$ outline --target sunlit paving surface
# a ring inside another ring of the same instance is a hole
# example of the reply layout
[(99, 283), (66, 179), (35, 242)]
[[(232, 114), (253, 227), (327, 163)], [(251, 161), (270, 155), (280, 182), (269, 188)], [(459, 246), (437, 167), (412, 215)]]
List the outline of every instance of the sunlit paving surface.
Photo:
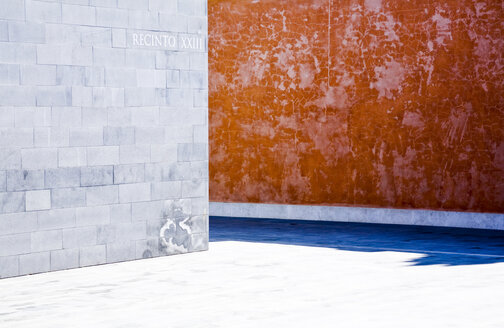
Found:
[(244, 327), (504, 327), (504, 233), (472, 230), (295, 221), (211, 218), (211, 236), (210, 251), (170, 257), (166, 257), (0, 280), (0, 327)]

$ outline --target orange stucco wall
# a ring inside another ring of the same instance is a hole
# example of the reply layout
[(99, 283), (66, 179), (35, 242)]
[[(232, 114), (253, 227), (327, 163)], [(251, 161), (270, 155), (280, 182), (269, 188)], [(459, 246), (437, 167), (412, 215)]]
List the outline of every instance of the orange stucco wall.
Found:
[(504, 212), (504, 4), (499, 0), (209, 0), (210, 163), (210, 196), (212, 201), (367, 206)]

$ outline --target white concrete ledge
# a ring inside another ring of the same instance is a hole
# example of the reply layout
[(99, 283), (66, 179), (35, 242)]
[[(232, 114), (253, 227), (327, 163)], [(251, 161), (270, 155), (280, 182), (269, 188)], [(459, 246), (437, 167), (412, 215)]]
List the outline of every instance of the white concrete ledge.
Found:
[(245, 203), (232, 203), (210, 202), (210, 215), (215, 216), (252, 218), (266, 218), (300, 220), (312, 220), (342, 222), (350, 222), (411, 225), (469, 228), (504, 230), (504, 214), (494, 213), (484, 213), (445, 211), (400, 209), (332, 206), (288, 205)]

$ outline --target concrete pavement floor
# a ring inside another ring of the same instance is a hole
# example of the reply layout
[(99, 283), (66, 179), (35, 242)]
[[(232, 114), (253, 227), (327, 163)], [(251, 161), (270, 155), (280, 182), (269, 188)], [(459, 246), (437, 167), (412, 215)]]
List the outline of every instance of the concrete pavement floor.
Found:
[(210, 251), (57, 272), (0, 280), (0, 328), (31, 327), (165, 327), (388, 327), (504, 327), (504, 251), (502, 233), (431, 228), (299, 222), (212, 218)]

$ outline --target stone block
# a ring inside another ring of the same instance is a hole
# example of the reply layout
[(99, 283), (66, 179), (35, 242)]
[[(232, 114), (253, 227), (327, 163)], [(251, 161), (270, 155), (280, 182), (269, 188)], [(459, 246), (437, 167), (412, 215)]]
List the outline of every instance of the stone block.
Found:
[(209, 165), (208, 161), (193, 161), (195, 162), (191, 162), (191, 178), (194, 179), (204, 179), (208, 180), (209, 178)]
[(86, 67), (86, 86), (99, 87), (100, 87), (104, 86), (105, 80), (105, 69), (102, 67)]
[[(9, 128), (13, 128), (15, 125), (15, 109), (12, 107), (0, 107), (0, 128), (4, 128), (8, 127)], [(0, 67), (0, 72), (1, 70), (1, 65)], [(1, 71), (0, 74), (1, 76)]]
[(117, 243), (123, 241), (130, 241), (141, 240), (146, 238), (146, 221), (139, 221), (137, 222), (128, 223), (120, 224), (113, 224), (105, 226), (101, 226), (97, 227), (97, 244), (106, 244)]
[(149, 219), (147, 222), (147, 233), (148, 239), (153, 238), (159, 238), (161, 229), (166, 222), (166, 219), (162, 218), (161, 219), (157, 218), (153, 219)]
[(104, 132), (104, 145), (130, 145), (135, 143), (135, 127), (125, 127), (121, 126), (117, 127), (112, 127), (108, 126), (110, 127), (105, 127)]
[(8, 41), (8, 22), (6, 21), (0, 21), (0, 41)]
[(38, 227), (37, 218), (37, 213), (28, 213), (22, 212), (24, 213), (0, 214), (0, 235), (10, 235), (30, 232), (37, 231)]
[(136, 144), (146, 144), (157, 145), (165, 143), (165, 127), (135, 127), (135, 140)]
[(161, 12), (159, 16), (160, 18), (160, 27), (163, 31), (174, 32), (187, 32), (188, 24), (188, 16), (179, 15), (172, 13), (165, 13)]
[(138, 202), (149, 201), (151, 192), (150, 183), (137, 183), (133, 184), (123, 184), (119, 185), (119, 197), (120, 203), (127, 203)]
[(93, 64), (99, 66), (110, 67), (125, 66), (125, 50), (116, 48), (94, 48), (93, 53)]
[(87, 148), (87, 155), (88, 165), (91, 166), (110, 165), (114, 165), (119, 164), (119, 146), (105, 146), (103, 147), (93, 147)]
[(85, 27), (81, 26), (79, 29), (81, 30), (81, 42), (83, 46), (102, 47), (112, 47), (112, 33), (110, 28), (98, 27)]
[(204, 143), (208, 143), (209, 138), (208, 131), (208, 126), (206, 125), (196, 125), (198, 126), (193, 126), (193, 139), (194, 143), (202, 144)]
[(51, 207), (56, 209), (57, 208), (69, 208), (85, 206), (86, 204), (85, 194), (85, 190), (81, 188), (63, 188), (59, 189), (55, 189), (51, 190)]
[(190, 53), (189, 56), (190, 65), (189, 66), (191, 70), (206, 70), (208, 66), (208, 55), (205, 53)]
[(141, 126), (150, 127), (157, 126), (159, 123), (159, 107), (140, 107), (136, 108), (131, 108), (131, 121), (133, 125), (137, 127)]
[(115, 184), (111, 186), (104, 186), (92, 187), (86, 188), (86, 202), (87, 206), (106, 205), (119, 203), (119, 188)]
[(19, 256), (7, 256), (5, 257), (0, 257), (0, 278), (5, 278), (17, 276), (19, 275)]
[(14, 63), (25, 64), (35, 64), (37, 60), (37, 49), (40, 45), (5, 42), (0, 44), (0, 62), (5, 63), (9, 63), (16, 64)]
[(20, 191), (40, 189), (44, 188), (44, 170), (10, 170), (6, 172), (7, 191)]
[(32, 274), (46, 272), (50, 271), (50, 252), (43, 252), (39, 253), (26, 254), (19, 256), (19, 274), (22, 275)]
[(79, 255), (80, 262), (80, 266), (83, 267), (87, 266), (98, 265), (106, 263), (106, 245), (97, 245), (93, 246), (80, 248), (80, 257)]
[(114, 183), (114, 166), (96, 166), (94, 167), (81, 167), (81, 186), (99, 186), (110, 185)]
[(120, 164), (125, 164), (146, 163), (150, 162), (150, 145), (126, 145), (124, 146), (120, 146), (120, 152), (119, 156)]
[(26, 22), (10, 21), (8, 25), (9, 35), (9, 42), (30, 43), (45, 43), (45, 25), (40, 23)]
[(101, 26), (114, 27), (119, 27), (128, 28), (128, 10), (123, 9), (111, 8), (97, 8), (97, 25)]
[(37, 93), (35, 88), (31, 86), (23, 86), (25, 87), (17, 86), (0, 86), (0, 106), (36, 106), (36, 97)]
[(105, 7), (116, 8), (117, 6), (117, 0), (90, 0), (90, 4), (91, 6), (100, 7)]
[(132, 208), (132, 221), (144, 221), (163, 218), (164, 202), (163, 200), (159, 201), (141, 202), (131, 204)]
[(30, 233), (25, 233), (21, 234), (16, 234), (12, 235), (0, 236), (0, 256), (7, 256), (25, 254), (30, 252), (31, 242)]
[(167, 84), (166, 85), (167, 88), (179, 88), (180, 86), (180, 71), (178, 70), (165, 70), (166, 74), (166, 80)]
[(26, 19), (33, 22), (56, 23), (61, 23), (61, 4), (59, 3), (30, 0), (26, 0)]
[(2, 151), (0, 151), (0, 170), (14, 170), (21, 169), (21, 150), (17, 148), (2, 148)]
[(69, 87), (58, 86), (42, 87), (43, 86), (36, 88), (36, 102), (37, 106), (72, 106), (72, 89)]
[(50, 266), (51, 270), (62, 270), (75, 268), (79, 267), (79, 249), (63, 249), (61, 250), (51, 251), (50, 256)]
[(5, 213), (10, 213), (25, 212), (25, 192), (6, 192), (4, 193), (0, 193), (0, 214)]
[(192, 234), (204, 233), (208, 233), (209, 229), (209, 220), (207, 215), (199, 215), (195, 216), (191, 216), (187, 224), (189, 225)]
[(178, 0), (178, 6), (177, 4), (178, 12), (178, 13), (191, 16), (206, 16), (206, 1), (202, 0)]
[(38, 64), (45, 64), (68, 65), (91, 66), (93, 62), (93, 47), (70, 44), (51, 44), (49, 45), (37, 45), (36, 50), (36, 58)]
[(152, 144), (151, 147), (151, 162), (155, 163), (162, 162), (169, 162), (167, 163), (176, 162), (177, 160), (177, 146), (168, 144), (169, 145), (161, 144)]
[(0, 147), (33, 147), (33, 129), (27, 128), (0, 128)]
[(200, 233), (196, 234), (192, 234), (191, 236), (191, 240), (189, 248), (190, 253), (191, 252), (200, 251), (204, 251), (208, 250), (209, 246), (208, 233)]
[(76, 167), (72, 167), (70, 168), (65, 168), (47, 169), (45, 172), (45, 188), (57, 188), (80, 187), (80, 168)]
[(170, 165), (169, 164), (163, 163), (148, 163), (146, 164), (145, 165), (145, 181), (148, 182), (164, 181), (163, 178), (163, 174), (166, 166)]
[(123, 107), (125, 103), (125, 92), (124, 88), (108, 88), (95, 87), (93, 90), (93, 107)]
[(110, 206), (110, 210), (111, 224), (117, 224), (128, 223), (132, 221), (132, 217), (131, 214), (132, 208), (131, 210), (132, 205), (130, 204), (118, 204)]
[(133, 69), (125, 68), (105, 68), (105, 86), (110, 87), (137, 87), (137, 71)]
[(92, 88), (86, 87), (72, 87), (72, 106), (92, 106), (93, 101)]
[(21, 107), (15, 109), (15, 126), (21, 128), (46, 127), (51, 125), (51, 107)]
[(62, 4), (62, 22), (66, 24), (87, 25), (96, 25), (96, 7), (65, 4)]
[(81, 66), (70, 66), (66, 65), (62, 66), (56, 66), (56, 85), (75, 86), (81, 86), (85, 85), (86, 79), (86, 68)]
[[(56, 24), (46, 24), (46, 40), (47, 44), (52, 45), (81, 45), (81, 36), (79, 26), (72, 25)], [(58, 7), (62, 6), (59, 3)], [(60, 14), (61, 16), (61, 9)]]
[(34, 130), (34, 146), (38, 148), (59, 147), (69, 147), (69, 128), (55, 127), (46, 128), (44, 127), (35, 127)]
[(125, 165), (119, 165), (114, 167), (114, 184), (140, 183), (145, 181), (145, 164), (127, 164)]
[(39, 230), (54, 230), (59, 229), (70, 228), (75, 227), (76, 223), (76, 213), (75, 209), (51, 209), (53, 210), (47, 211), (38, 212), (38, 218)]
[(186, 107), (190, 108), (193, 107), (193, 90), (189, 89), (169, 89), (167, 90), (166, 99), (166, 105), (170, 107)]
[(150, 238), (148, 239), (136, 241), (135, 245), (136, 259), (143, 259), (155, 257), (160, 256), (159, 247), (159, 242), (160, 244), (159, 238)]
[(195, 89), (208, 89), (208, 75), (206, 71), (189, 71), (189, 87)]
[(127, 44), (126, 34), (126, 30), (124, 29), (113, 29), (112, 32), (112, 46), (115, 48), (126, 48)]
[(100, 206), (98, 207), (93, 207), (77, 208), (77, 227), (100, 225), (105, 225), (110, 223), (110, 206)]
[(158, 182), (152, 183), (151, 196), (152, 200), (170, 199), (179, 198), (181, 197), (181, 189), (182, 185), (180, 181), (167, 181), (165, 182)]
[(178, 161), (181, 162), (191, 161), (192, 156), (192, 152), (193, 144), (191, 143), (185, 143), (183, 144), (178, 144)]
[(0, 192), (3, 192), (7, 190), (7, 186), (6, 171), (0, 171)]
[(163, 70), (145, 70), (141, 69), (136, 71), (138, 82), (138, 87), (149, 88), (166, 88), (167, 84), (166, 72)]
[(125, 106), (129, 107), (144, 106), (155, 106), (160, 104), (160, 99), (156, 89), (152, 88), (134, 87), (136, 88), (125, 88)]
[(118, 7), (121, 8), (131, 9), (142, 10), (148, 10), (149, 8), (149, 0), (118, 0)]
[(86, 107), (82, 109), (82, 127), (103, 127), (107, 125), (107, 118), (108, 114), (107, 110), (103, 108)]
[(24, 20), (25, 18), (25, 11), (24, 0), (3, 0), (2, 3), (2, 10), (0, 10), (0, 19), (15, 20)]
[(206, 180), (191, 180), (189, 181), (182, 181), (182, 197), (186, 198), (199, 197), (204, 197), (208, 195), (208, 181)]
[(20, 81), (20, 66), (16, 64), (0, 64), (0, 85), (18, 85)]
[(51, 208), (51, 190), (38, 190), (36, 191), (26, 191), (26, 211), (32, 211), (47, 210)]
[(108, 122), (109, 126), (115, 127), (119, 126), (126, 126), (131, 125), (131, 108), (109, 108), (107, 109), (108, 113)]
[(58, 167), (78, 167), (87, 165), (87, 160), (86, 149), (84, 148), (72, 147), (74, 148), (58, 148)]
[(52, 107), (51, 118), (52, 123), (51, 124), (52, 126), (67, 127), (79, 127), (82, 125), (82, 121), (81, 117), (82, 115), (80, 107)]
[(154, 30), (159, 30), (159, 16), (158, 12), (143, 11), (137, 10), (130, 10), (129, 13), (128, 27), (131, 29)]
[(152, 11), (156, 11), (165, 13), (176, 14), (177, 12), (177, 0), (149, 0), (149, 10)]
[(193, 107), (200, 107), (207, 108), (208, 106), (208, 91), (206, 90), (195, 90), (193, 93)]
[(62, 249), (62, 234), (61, 230), (49, 230), (45, 231), (31, 232), (31, 253), (60, 249)]
[(103, 145), (103, 128), (70, 128), (70, 147), (81, 146), (99, 146)]
[(131, 260), (135, 259), (135, 242), (131, 241), (126, 241), (122, 242), (112, 243), (106, 245), (107, 253), (107, 263), (112, 263)]
[(192, 16), (188, 17), (188, 27), (187, 32), (196, 34), (207, 35), (208, 31), (208, 22), (206, 17), (199, 17)]
[(133, 49), (126, 49), (126, 65), (129, 67), (141, 69), (151, 69), (156, 68), (156, 53), (153, 51), (149, 51), (142, 49), (143, 50)]
[(209, 205), (208, 198), (206, 197), (203, 197), (199, 198), (192, 198), (191, 201), (191, 213), (194, 215), (208, 215), (209, 213)]
[(95, 226), (91, 226), (89, 227), (84, 227), (68, 229), (64, 229), (62, 233), (63, 235), (63, 248), (67, 249), (70, 248), (78, 248), (90, 246), (93, 246), (97, 244), (97, 230)]

